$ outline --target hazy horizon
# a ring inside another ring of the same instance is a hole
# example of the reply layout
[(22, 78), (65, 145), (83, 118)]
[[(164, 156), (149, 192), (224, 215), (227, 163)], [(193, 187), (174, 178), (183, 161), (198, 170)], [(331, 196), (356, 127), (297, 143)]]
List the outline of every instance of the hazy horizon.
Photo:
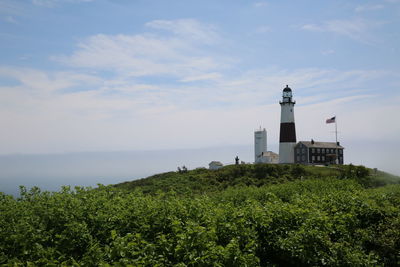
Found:
[[(254, 161), (253, 144), (224, 147), (215, 147), (191, 149), (148, 151), (80, 152), (36, 155), (32, 154), (28, 155), (0, 155), (0, 191), (17, 197), (20, 184), (28, 187), (37, 186), (46, 191), (58, 191), (63, 185), (96, 187), (97, 184), (114, 184), (146, 177), (158, 173), (172, 171), (176, 171), (178, 166), (184, 165), (190, 169), (201, 167), (208, 167), (208, 163), (215, 159), (226, 164), (233, 164), (236, 155), (245, 162), (250, 163)], [(365, 147), (362, 142), (356, 145), (343, 144), (346, 148), (344, 156), (346, 164), (352, 163), (382, 170), (400, 176), (400, 167), (393, 162), (382, 161), (381, 152), (396, 156), (396, 149), (390, 151), (379, 149), (379, 145)], [(278, 144), (269, 145), (268, 150), (278, 151)], [(368, 149), (373, 149), (375, 153), (368, 154)], [(365, 154), (361, 159), (358, 154)]]

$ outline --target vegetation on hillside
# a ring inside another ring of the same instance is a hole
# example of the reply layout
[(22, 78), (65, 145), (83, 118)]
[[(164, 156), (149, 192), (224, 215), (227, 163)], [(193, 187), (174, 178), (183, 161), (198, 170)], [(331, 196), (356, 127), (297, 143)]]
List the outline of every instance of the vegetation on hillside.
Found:
[(101, 186), (95, 190), (82, 188), (71, 189), (65, 186), (60, 192), (41, 192), (37, 187), (28, 191), (22, 187), (19, 199), (0, 193), (0, 263), (11, 266), (28, 265), (101, 266), (281, 266), (400, 266), (400, 185), (394, 183), (399, 181), (382, 173), (371, 173), (368, 169), (358, 166), (345, 166), (338, 168), (324, 168), (304, 166), (251, 165), (229, 166), (217, 171), (200, 169), (184, 173), (167, 173), (131, 183), (127, 183), (116, 186)]
[(259, 186), (285, 183), (290, 181), (332, 177), (340, 179), (353, 179), (366, 187), (373, 187), (382, 186), (388, 184), (400, 183), (400, 178), (380, 171), (376, 172), (363, 166), (345, 165), (341, 166), (325, 167), (308, 166), (296, 164), (295, 165), (261, 164), (244, 164), (240, 165), (232, 165), (226, 166), (218, 170), (209, 170), (204, 168), (200, 168), (186, 172), (170, 172), (159, 174), (146, 178), (123, 183), (115, 185), (115, 187), (128, 190), (139, 190), (145, 193), (150, 193), (154, 194), (160, 191), (166, 192), (173, 191), (179, 194), (185, 194), (219, 192), (229, 187), (252, 186), (261, 187)]

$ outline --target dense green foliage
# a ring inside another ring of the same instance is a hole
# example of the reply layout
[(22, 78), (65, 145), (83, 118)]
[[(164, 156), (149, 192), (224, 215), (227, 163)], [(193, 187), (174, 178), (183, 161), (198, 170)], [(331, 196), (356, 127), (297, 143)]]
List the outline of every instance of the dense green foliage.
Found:
[[(73, 190), (66, 187), (58, 193), (42, 192), (36, 187), (28, 191), (22, 188), (21, 197), (17, 199), (0, 193), (0, 264), (17, 265), (39, 265), (92, 266), (96, 265), (143, 266), (310, 266), (359, 266), (400, 265), (400, 185), (388, 185), (377, 188), (368, 188), (380, 181), (389, 182), (382, 175), (370, 176), (367, 168), (346, 165), (340, 169), (316, 168), (297, 166), (292, 167), (265, 165), (228, 167), (216, 172), (200, 169), (183, 174), (169, 173), (151, 178), (151, 186), (142, 181), (142, 187), (135, 185), (131, 191), (126, 190), (127, 184), (118, 187), (102, 186), (95, 190), (80, 188)], [(202, 182), (209, 177), (212, 181), (193, 187), (198, 173)], [(168, 186), (177, 185), (177, 190), (156, 191), (162, 188), (163, 183)], [(213, 182), (216, 188), (228, 188), (220, 191), (212, 187)]]
[(231, 165), (215, 171), (202, 168), (180, 173), (176, 172), (170, 172), (159, 174), (143, 179), (123, 183), (115, 185), (116, 187), (130, 191), (135, 189), (147, 193), (155, 194), (159, 191), (167, 192), (171, 190), (179, 194), (185, 194), (219, 192), (229, 187), (252, 186), (261, 187), (259, 186), (285, 183), (290, 181), (312, 179), (323, 179), (327, 177), (335, 177), (339, 179), (354, 179), (365, 187), (376, 187), (400, 182), (399, 177), (394, 176), (378, 171), (376, 174), (374, 171), (362, 166), (347, 165), (330, 167), (322, 167), (298, 165), (258, 164), (253, 165), (247, 164), (241, 165)]

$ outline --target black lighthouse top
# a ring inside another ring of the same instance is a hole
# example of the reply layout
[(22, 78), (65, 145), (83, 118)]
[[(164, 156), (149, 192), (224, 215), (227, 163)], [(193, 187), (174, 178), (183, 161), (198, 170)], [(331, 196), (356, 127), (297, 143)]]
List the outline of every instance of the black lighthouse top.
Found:
[(283, 90), (283, 92), (291, 92), (291, 88), (287, 87), (289, 86), (287, 84), (286, 86)]
[(280, 104), (285, 103), (291, 103), (295, 104), (295, 101), (292, 101), (292, 92), (291, 88), (286, 85), (286, 86), (283, 90), (282, 98), (283, 97), (282, 102), (280, 102)]

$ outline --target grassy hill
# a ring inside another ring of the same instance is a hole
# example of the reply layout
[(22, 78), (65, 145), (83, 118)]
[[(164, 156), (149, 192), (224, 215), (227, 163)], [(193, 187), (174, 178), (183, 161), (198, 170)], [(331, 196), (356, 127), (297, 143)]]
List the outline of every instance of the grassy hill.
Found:
[(167, 192), (173, 191), (179, 194), (191, 193), (202, 193), (219, 192), (229, 187), (252, 186), (258, 187), (275, 184), (279, 184), (291, 181), (300, 180), (312, 179), (316, 178), (321, 179), (329, 178), (348, 179), (353, 179), (366, 187), (376, 187), (388, 184), (400, 183), (400, 177), (395, 176), (381, 171), (376, 171), (360, 166), (349, 165), (324, 167), (320, 166), (290, 165), (264, 164), (243, 164), (241, 165), (232, 165), (226, 166), (218, 170), (209, 170), (204, 168), (200, 168), (184, 172), (169, 172), (160, 174), (137, 180), (121, 183), (114, 186), (117, 188), (128, 190), (139, 190), (144, 193), (149, 193), (153, 194), (159, 191)]
[(28, 190), (21, 188), (21, 195), (18, 199), (0, 193), (0, 265), (15, 266), (254, 266), (400, 266), (400, 187), (398, 177), (368, 169), (361, 166), (318, 167), (293, 165), (261, 165), (227, 166), (217, 171), (198, 169), (182, 173), (171, 172), (157, 175), (144, 179), (111, 186), (101, 186), (95, 189), (78, 187), (73, 190), (65, 186), (60, 192), (41, 192), (39, 188)]

